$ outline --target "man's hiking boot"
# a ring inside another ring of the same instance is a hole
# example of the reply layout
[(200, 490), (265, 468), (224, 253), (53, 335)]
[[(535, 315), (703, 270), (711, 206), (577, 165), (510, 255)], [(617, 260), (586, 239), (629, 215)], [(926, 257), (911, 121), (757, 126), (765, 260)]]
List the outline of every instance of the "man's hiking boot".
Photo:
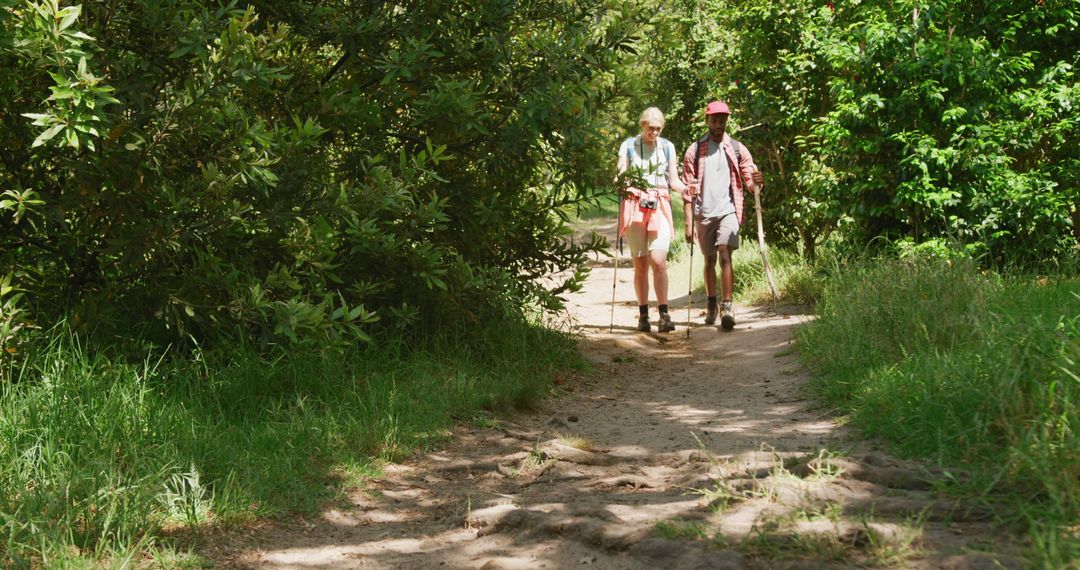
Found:
[(733, 329), (735, 325), (735, 321), (733, 313), (732, 301), (725, 301), (722, 303), (721, 320), (721, 328), (726, 331), (729, 331)]
[(704, 321), (706, 325), (711, 325), (715, 324), (718, 314), (718, 305), (712, 305), (708, 307), (706, 316)]
[(643, 332), (649, 332), (651, 329), (649, 320), (647, 315), (640, 315), (639, 317), (637, 330)]
[(658, 329), (659, 332), (664, 333), (670, 332), (675, 330), (675, 326), (672, 321), (668, 313), (662, 313), (659, 318)]

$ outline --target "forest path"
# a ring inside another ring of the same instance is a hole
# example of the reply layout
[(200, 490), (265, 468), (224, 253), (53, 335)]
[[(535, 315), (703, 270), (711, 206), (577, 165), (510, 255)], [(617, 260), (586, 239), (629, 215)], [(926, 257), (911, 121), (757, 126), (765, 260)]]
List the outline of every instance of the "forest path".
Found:
[[(670, 301), (678, 329), (668, 334), (636, 332), (631, 276), (624, 258), (620, 263), (615, 330), (609, 333), (613, 267), (599, 263), (581, 293), (572, 295), (569, 317), (582, 334), (581, 346), (594, 371), (584, 376), (557, 380), (564, 393), (545, 403), (543, 410), (484, 427), (459, 426), (446, 448), (387, 467), (383, 476), (349, 496), (348, 504), (311, 519), (283, 521), (225, 539), (204, 551), (221, 567), (293, 569), (326, 568), (516, 568), (691, 569), (884, 567), (973, 569), (1023, 567), (1016, 559), (988, 556), (980, 551), (1010, 543), (991, 524), (995, 514), (985, 507), (955, 503), (931, 491), (934, 474), (916, 464), (899, 461), (858, 440), (803, 394), (808, 377), (792, 348), (794, 328), (809, 317), (737, 306), (738, 327), (728, 334), (702, 324), (702, 299), (696, 299), (690, 338), (686, 336), (686, 296)], [(686, 272), (685, 264), (672, 267), (673, 291), (687, 291)]]

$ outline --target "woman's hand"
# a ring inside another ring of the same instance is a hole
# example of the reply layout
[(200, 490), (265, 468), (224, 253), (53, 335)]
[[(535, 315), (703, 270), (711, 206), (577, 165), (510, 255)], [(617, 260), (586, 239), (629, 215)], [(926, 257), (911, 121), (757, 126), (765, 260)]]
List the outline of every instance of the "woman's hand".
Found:
[(690, 201), (698, 195), (698, 182), (696, 178), (692, 177), (686, 180), (682, 195), (684, 201)]

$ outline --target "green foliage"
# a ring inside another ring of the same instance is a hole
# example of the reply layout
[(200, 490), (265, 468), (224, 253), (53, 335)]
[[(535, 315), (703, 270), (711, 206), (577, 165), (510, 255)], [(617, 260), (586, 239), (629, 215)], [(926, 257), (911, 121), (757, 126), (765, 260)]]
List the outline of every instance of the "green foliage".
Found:
[(829, 401), (852, 414), (853, 420), (870, 434), (889, 440), (903, 453), (973, 466), (983, 490), (1005, 491), (1023, 506), (1036, 528), (1035, 538), (1044, 544), (1037, 553), (1049, 567), (1064, 567), (1080, 548), (1075, 539), (1061, 541), (1080, 518), (1080, 486), (1075, 476), (1080, 470), (1080, 378), (1076, 377), (1080, 358), (1080, 284), (1074, 279), (1041, 279), (1003, 278), (977, 269), (970, 260), (954, 261), (924, 257), (907, 260), (882, 260), (851, 268), (829, 280), (817, 319), (800, 330), (800, 346), (804, 357), (820, 373), (816, 386)]
[[(447, 323), (476, 322), (561, 306), (561, 294), (580, 286), (587, 254), (599, 244), (567, 242), (562, 209), (585, 199), (608, 168), (598, 159), (600, 119), (587, 111), (613, 86), (625, 25), (600, 2), (408, 2), (388, 11), (372, 4), (343, 9), (335, 3), (259, 2), (208, 6), (197, 1), (157, 2), (139, 0), (66, 6), (49, 1), (0, 4), (0, 98), (6, 102), (0, 126), (0, 268), (24, 294), (19, 306), (33, 322), (50, 323), (65, 315), (71, 327), (107, 338), (126, 337), (167, 344), (234, 334), (256, 335), (263, 343), (365, 341), (374, 331), (433, 330)], [(540, 282), (569, 268), (571, 277)]]
[[(820, 298), (831, 259), (821, 258), (812, 263), (806, 260), (793, 250), (784, 248), (770, 248), (769, 253), (770, 264), (777, 284), (779, 297), (778, 302), (788, 304), (812, 305)], [(735, 296), (738, 301), (755, 304), (767, 304), (772, 302), (772, 295), (757, 244), (745, 239), (742, 245), (733, 255), (733, 261), (735, 268)]]
[(470, 341), (450, 332), (419, 347), (379, 339), (358, 350), (297, 350), (265, 356), (245, 346), (210, 352), (195, 351), (193, 358), (152, 360), (142, 365), (89, 353), (72, 339), (59, 340), (18, 372), (18, 383), (0, 382), (0, 566), (11, 567), (22, 559), (49, 568), (74, 555), (87, 568), (110, 560), (124, 568), (123, 559), (165, 545), (161, 530), (235, 522), (287, 511), (316, 511), (377, 470), (378, 458), (394, 459), (435, 443), (455, 419), (532, 404), (549, 390), (551, 377), (581, 363), (570, 336), (510, 321), (480, 330)]
[(1075, 143), (1080, 95), (1075, 77), (1080, 55), (1063, 40), (1065, 32), (1076, 28), (1080, 13), (1074, 1), (969, 4), (953, 0), (833, 3), (802, 0), (734, 2), (683, 2), (656, 14), (638, 75), (646, 80), (639, 96), (676, 112), (675, 128), (688, 135), (694, 131), (702, 105), (710, 97), (724, 98), (733, 104), (732, 126), (766, 171), (767, 231), (779, 243), (799, 243), (808, 257), (826, 240), (858, 250), (878, 238), (924, 240), (947, 238), (959, 241), (992, 264), (1032, 264), (1076, 255), (1080, 233), (1080, 164)]

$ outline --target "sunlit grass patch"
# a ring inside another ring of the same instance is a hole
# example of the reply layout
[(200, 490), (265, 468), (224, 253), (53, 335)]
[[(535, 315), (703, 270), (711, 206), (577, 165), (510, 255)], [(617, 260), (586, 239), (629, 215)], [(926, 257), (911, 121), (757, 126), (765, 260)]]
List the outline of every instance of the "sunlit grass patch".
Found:
[(799, 330), (799, 345), (804, 359), (816, 371), (815, 387), (820, 396), (846, 414), (868, 434), (888, 439), (902, 455), (924, 457), (948, 465), (963, 465), (971, 471), (967, 492), (1003, 494), (1028, 521), (1032, 532), (1033, 557), (1051, 567), (1075, 559), (1080, 540), (1060, 530), (1074, 526), (1080, 518), (1080, 366), (1080, 281), (1073, 277), (1036, 278), (1000, 275), (980, 269), (967, 259), (877, 260), (852, 266), (829, 281), (815, 321)]
[(581, 451), (594, 452), (598, 450), (598, 446), (596, 442), (586, 437), (566, 434), (557, 434), (556, 435), (557, 440), (562, 444)]

